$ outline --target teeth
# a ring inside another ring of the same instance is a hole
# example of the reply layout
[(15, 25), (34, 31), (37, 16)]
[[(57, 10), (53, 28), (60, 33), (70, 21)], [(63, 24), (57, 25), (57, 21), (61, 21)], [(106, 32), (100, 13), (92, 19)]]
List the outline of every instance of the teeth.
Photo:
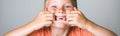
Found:
[(65, 20), (63, 18), (59, 18), (59, 20)]
[(66, 18), (58, 18), (55, 20), (64, 20), (64, 22)]

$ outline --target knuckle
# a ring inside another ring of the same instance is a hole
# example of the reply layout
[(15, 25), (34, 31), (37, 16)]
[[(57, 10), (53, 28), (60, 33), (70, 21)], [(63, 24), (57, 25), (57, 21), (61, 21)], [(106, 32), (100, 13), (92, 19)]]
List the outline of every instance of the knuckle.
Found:
[(51, 24), (53, 22), (51, 21), (46, 21), (46, 24)]
[(74, 16), (78, 17), (80, 15), (78, 14), (74, 14)]
[(67, 21), (73, 21), (73, 18), (68, 18)]

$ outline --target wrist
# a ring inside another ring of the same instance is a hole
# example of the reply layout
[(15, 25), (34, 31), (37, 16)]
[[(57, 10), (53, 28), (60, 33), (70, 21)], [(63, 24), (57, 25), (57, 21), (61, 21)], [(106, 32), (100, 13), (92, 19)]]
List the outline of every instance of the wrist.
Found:
[(79, 22), (77, 26), (81, 28), (82, 29), (86, 29), (84, 30), (88, 29), (89, 25), (90, 27), (89, 23), (90, 24), (89, 22), (91, 21), (87, 21), (82, 23)]
[(33, 21), (27, 24), (28, 28), (30, 28), (32, 31), (37, 30), (38, 30), (41, 25), (40, 24), (42, 23), (35, 22)]
[(95, 23), (91, 21), (89, 21), (87, 22), (85, 28), (86, 26), (86, 30), (90, 30), (91, 28), (95, 27)]

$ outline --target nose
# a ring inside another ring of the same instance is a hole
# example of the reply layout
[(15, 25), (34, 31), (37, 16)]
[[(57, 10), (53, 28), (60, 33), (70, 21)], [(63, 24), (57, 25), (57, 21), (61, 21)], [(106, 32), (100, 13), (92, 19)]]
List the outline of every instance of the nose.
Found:
[(60, 14), (61, 12), (61, 14), (64, 13), (61, 9), (61, 11), (56, 12)]
[(64, 9), (58, 9), (55, 13), (56, 16), (60, 16), (65, 15), (66, 11), (65, 13)]
[(61, 14), (64, 14), (65, 13), (64, 9), (57, 9), (59, 10), (55, 13)]

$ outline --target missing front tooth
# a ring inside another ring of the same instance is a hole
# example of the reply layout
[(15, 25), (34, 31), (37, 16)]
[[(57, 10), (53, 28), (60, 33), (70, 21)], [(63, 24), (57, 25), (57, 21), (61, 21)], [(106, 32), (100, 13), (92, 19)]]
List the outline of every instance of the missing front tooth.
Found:
[(55, 20), (64, 20), (65, 22), (66, 18), (58, 18)]
[(59, 18), (59, 20), (65, 20), (63, 18)]

